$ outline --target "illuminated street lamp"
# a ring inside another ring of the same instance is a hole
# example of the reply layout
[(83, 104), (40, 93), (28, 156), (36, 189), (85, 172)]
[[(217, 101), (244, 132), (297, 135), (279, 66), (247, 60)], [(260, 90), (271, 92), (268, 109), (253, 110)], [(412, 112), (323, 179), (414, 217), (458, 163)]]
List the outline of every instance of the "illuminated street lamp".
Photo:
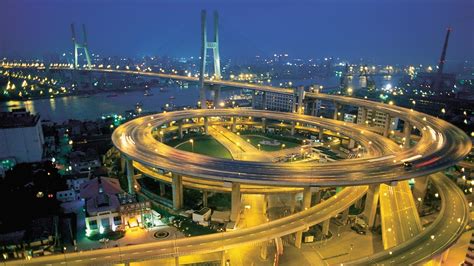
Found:
[(259, 150), (261, 150), (261, 144), (257, 144)]
[(192, 147), (192, 152), (194, 152), (194, 141), (195, 140), (191, 139), (188, 141), (191, 143)]
[(67, 249), (64, 245), (63, 250), (64, 258), (66, 265), (67, 263), (66, 251)]
[(284, 144), (282, 144), (281, 147), (281, 149), (284, 149), (286, 145)]
[(162, 131), (159, 132), (161, 141), (162, 143), (163, 141), (164, 132)]

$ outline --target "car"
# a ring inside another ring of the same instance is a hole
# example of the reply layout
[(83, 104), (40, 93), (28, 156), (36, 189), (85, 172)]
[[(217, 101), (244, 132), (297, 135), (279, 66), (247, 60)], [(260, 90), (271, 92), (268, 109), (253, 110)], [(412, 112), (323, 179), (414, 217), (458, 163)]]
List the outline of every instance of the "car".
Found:
[(413, 165), (413, 163), (411, 162), (405, 161), (407, 162), (403, 162), (403, 166), (405, 170), (409, 170), (412, 169)]
[(351, 229), (358, 233), (358, 234), (365, 235), (366, 233), (366, 229), (361, 226), (362, 225), (356, 224), (352, 226), (351, 225)]

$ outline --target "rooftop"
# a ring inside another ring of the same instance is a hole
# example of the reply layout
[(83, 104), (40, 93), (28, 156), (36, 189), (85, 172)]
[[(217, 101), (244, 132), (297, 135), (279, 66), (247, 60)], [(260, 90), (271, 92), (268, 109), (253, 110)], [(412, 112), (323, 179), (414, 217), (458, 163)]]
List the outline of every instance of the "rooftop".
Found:
[(33, 115), (29, 112), (27, 112), (25, 108), (19, 108), (17, 109), (13, 109), (13, 111), (11, 112), (0, 112), (0, 128), (10, 128), (31, 127), (36, 126), (41, 116), (37, 115)]
[(97, 177), (81, 184), (80, 193), (81, 197), (86, 199), (96, 197), (100, 193), (110, 194), (115, 195), (122, 192), (118, 179), (109, 178), (105, 177)]
[(197, 212), (196, 213), (200, 215), (204, 215), (211, 210), (209, 209), (211, 208), (206, 207), (203, 207), (202, 209)]
[(85, 198), (86, 202), (86, 209), (88, 216), (92, 216), (97, 215), (97, 213), (108, 211), (114, 212), (119, 211), (120, 203), (117, 194), (122, 192), (118, 180), (110, 178), (101, 177), (97, 177), (86, 182), (81, 185), (80, 193), (82, 198)]

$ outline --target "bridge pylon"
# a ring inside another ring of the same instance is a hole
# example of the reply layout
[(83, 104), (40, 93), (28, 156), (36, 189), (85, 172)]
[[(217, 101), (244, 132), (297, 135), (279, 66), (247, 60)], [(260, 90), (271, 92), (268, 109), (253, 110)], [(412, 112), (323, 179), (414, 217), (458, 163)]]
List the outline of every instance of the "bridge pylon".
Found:
[(72, 22), (71, 27), (72, 39), (74, 47), (74, 69), (77, 69), (79, 66), (78, 62), (79, 50), (82, 49), (85, 55), (87, 63), (87, 67), (91, 69), (91, 60), (88, 47), (87, 40), (86, 29), (84, 24), (82, 24), (83, 34), (83, 42), (79, 43), (76, 38), (75, 29), (74, 25)]
[(212, 48), (213, 58), (214, 72), (212, 76), (210, 74), (210, 78), (219, 80), (221, 77), (220, 60), (219, 49), (218, 26), (218, 14), (216, 10), (214, 13), (214, 37), (213, 41), (208, 41), (207, 36), (206, 11), (202, 9), (201, 14), (201, 59), (199, 83), (200, 85), (200, 100), (202, 109), (207, 109), (206, 98), (206, 88), (204, 84), (205, 72), (206, 72), (207, 50)]

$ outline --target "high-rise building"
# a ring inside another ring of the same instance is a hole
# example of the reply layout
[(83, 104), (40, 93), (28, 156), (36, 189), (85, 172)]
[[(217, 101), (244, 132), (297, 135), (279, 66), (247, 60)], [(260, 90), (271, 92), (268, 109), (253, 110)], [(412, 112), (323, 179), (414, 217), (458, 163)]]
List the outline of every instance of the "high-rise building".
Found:
[(370, 109), (367, 109), (366, 117), (366, 121), (362, 121), (363, 113), (363, 109), (359, 107), (358, 111), (357, 120), (357, 124), (365, 124), (369, 126), (373, 127), (377, 129), (376, 131), (380, 133), (384, 131), (387, 120), (388, 119), (390, 119), (389, 124), (390, 122), (390, 130), (396, 129), (398, 127), (399, 119), (397, 118), (392, 118), (387, 114), (382, 112), (374, 111)]
[(264, 103), (266, 106), (266, 110), (276, 111), (289, 112), (293, 112), (294, 99), (294, 95), (290, 94), (286, 94), (266, 92), (266, 95), (260, 92), (256, 92), (258, 93), (254, 93), (252, 101), (253, 101), (253, 108), (258, 109), (263, 109)]
[(37, 162), (42, 160), (43, 156), (43, 152), (44, 138), (40, 119), (40, 115), (32, 115), (23, 108), (15, 109), (11, 112), (0, 112), (0, 159), (14, 158), (17, 163), (32, 162)]

